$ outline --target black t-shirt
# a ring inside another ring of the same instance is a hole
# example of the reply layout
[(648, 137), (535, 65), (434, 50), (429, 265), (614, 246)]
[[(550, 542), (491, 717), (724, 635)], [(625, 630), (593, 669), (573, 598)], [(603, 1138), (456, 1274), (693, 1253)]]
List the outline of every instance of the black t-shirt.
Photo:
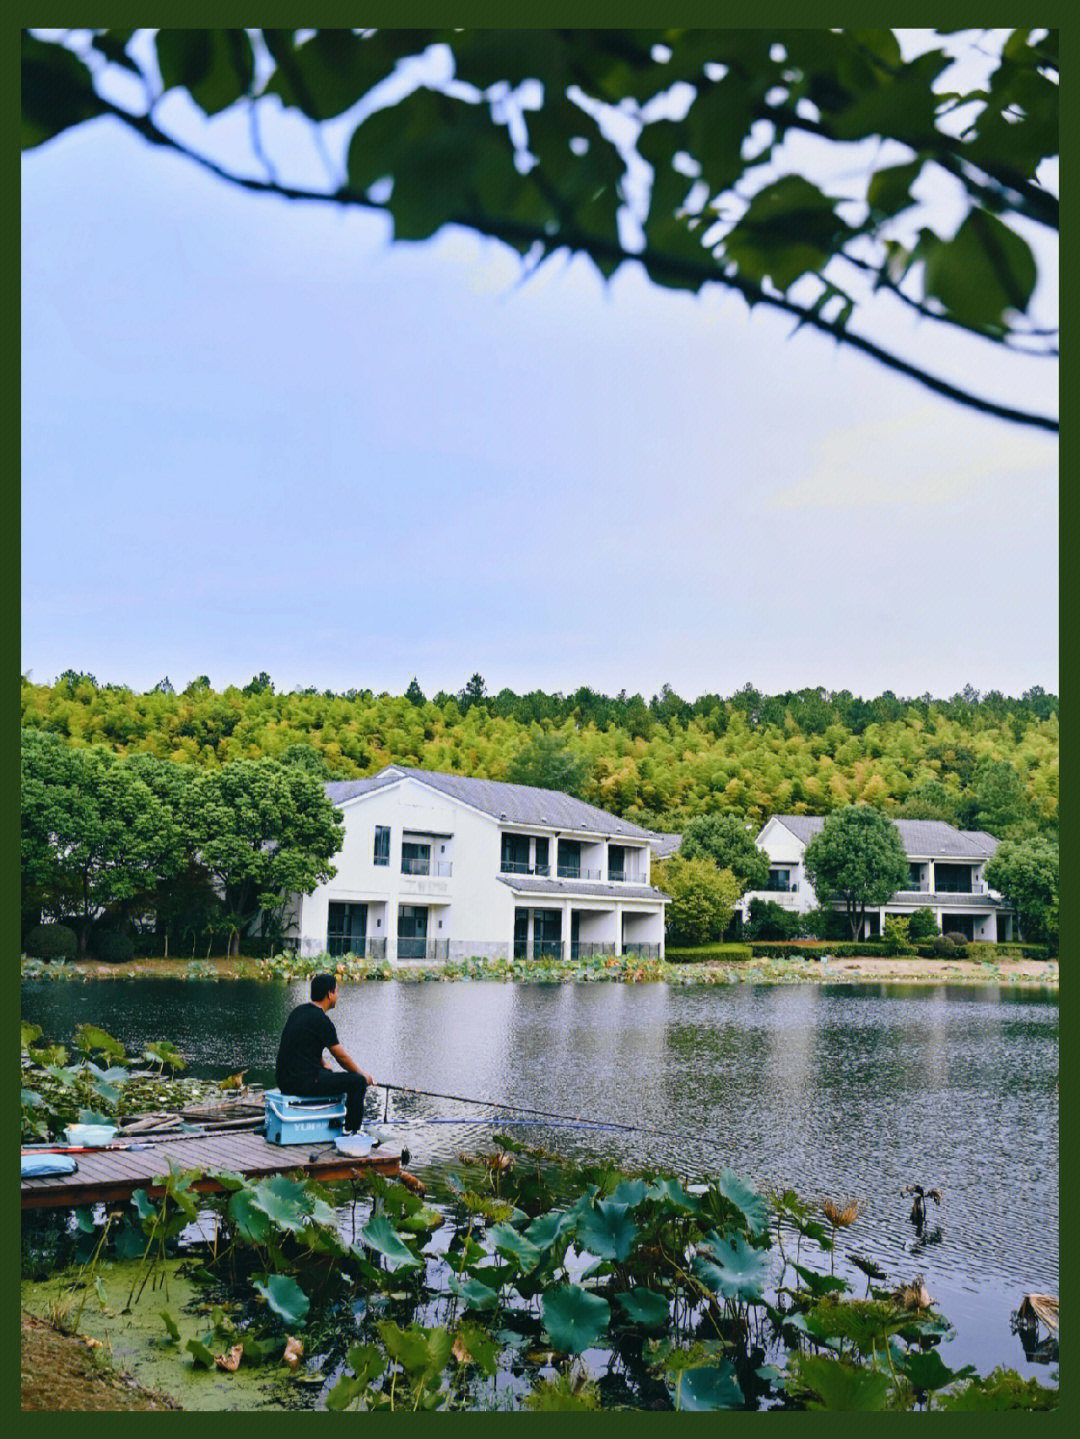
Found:
[(283, 1030), (276, 1062), (276, 1082), (282, 1093), (303, 1096), (318, 1080), (323, 1071), (322, 1056), (324, 1049), (336, 1046), (339, 1042), (335, 1026), (324, 1011), (311, 1001), (296, 1007), (289, 1015)]

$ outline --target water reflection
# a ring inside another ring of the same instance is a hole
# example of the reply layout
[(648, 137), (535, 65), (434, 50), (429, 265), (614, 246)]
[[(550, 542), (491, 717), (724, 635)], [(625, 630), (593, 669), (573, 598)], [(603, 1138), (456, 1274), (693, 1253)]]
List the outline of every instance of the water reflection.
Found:
[[(552, 1112), (644, 1127), (654, 1134), (529, 1126), (520, 1135), (577, 1154), (600, 1151), (627, 1165), (668, 1164), (686, 1178), (727, 1165), (758, 1186), (792, 1187), (808, 1198), (861, 1199), (865, 1207), (849, 1240), (893, 1276), (909, 1280), (918, 1268), (951, 1318), (968, 1313), (972, 1322), (950, 1351), (949, 1364), (1018, 1362), (1007, 1317), (1025, 1291), (1057, 1292), (1058, 1015), (1055, 996), (993, 988), (889, 986), (700, 987), (464, 983), (343, 986), (334, 1019), (344, 1046), (378, 1079), (448, 1094), (512, 1101)], [(23, 985), (23, 1017), (42, 1025), (47, 1039), (69, 1041), (78, 1023), (94, 1021), (135, 1049), (155, 1039), (171, 1039), (198, 1072), (219, 1077), (247, 1066), (250, 1082), (269, 1082), (284, 1017), (307, 987), (238, 982), (38, 983)], [(459, 1149), (490, 1145), (490, 1122), (418, 1128), (409, 1140), (415, 1164), (451, 1162)], [(389, 1118), (491, 1118), (490, 1109), (395, 1094)], [(913, 1233), (907, 1185), (940, 1190), (941, 1206)]]

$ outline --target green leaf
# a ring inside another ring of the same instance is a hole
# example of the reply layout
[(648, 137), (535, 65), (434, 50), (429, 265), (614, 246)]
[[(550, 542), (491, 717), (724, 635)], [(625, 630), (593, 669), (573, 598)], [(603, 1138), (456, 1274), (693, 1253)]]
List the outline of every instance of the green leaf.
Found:
[(770, 1207), (767, 1199), (759, 1195), (737, 1177), (733, 1171), (725, 1168), (721, 1170), (718, 1185), (720, 1193), (741, 1212), (746, 1220), (748, 1228), (753, 1236), (762, 1234), (769, 1228), (770, 1216)]
[(366, 1226), (359, 1231), (358, 1237), (365, 1246), (384, 1256), (394, 1268), (418, 1266), (421, 1262), (402, 1242), (393, 1227), (385, 1216), (379, 1216), (370, 1220)]
[(429, 1328), (413, 1323), (404, 1331), (395, 1322), (387, 1320), (376, 1325), (389, 1354), (400, 1363), (412, 1381), (429, 1379), (441, 1373), (451, 1355), (453, 1339), (445, 1325)]
[(245, 1336), (242, 1342), (243, 1356), (246, 1362), (258, 1365), (277, 1358), (281, 1353), (282, 1345), (280, 1338), (266, 1338), (260, 1339), (249, 1334)]
[(254, 1288), (266, 1299), (269, 1306), (282, 1320), (287, 1325), (301, 1324), (310, 1307), (310, 1299), (291, 1276), (275, 1274), (253, 1279)]
[(579, 1217), (577, 1225), (577, 1239), (592, 1253), (600, 1257), (622, 1261), (628, 1257), (639, 1232), (638, 1228), (629, 1216), (627, 1204), (601, 1200)]
[(424, 50), (426, 31), (380, 31), (360, 37), (348, 29), (321, 30), (297, 46), (290, 31), (270, 30), (263, 33), (277, 66), (263, 93), (277, 95), (285, 107), (298, 109), (318, 123), (342, 114), (391, 73), (400, 57)]
[(455, 1340), (455, 1348), (463, 1347), (469, 1358), (460, 1362), (474, 1365), (490, 1377), (494, 1377), (498, 1366), (498, 1359), (503, 1347), (485, 1331), (480, 1325), (472, 1323), (464, 1323), (459, 1326)]
[(306, 1186), (304, 1182), (291, 1180), (283, 1175), (275, 1175), (261, 1181), (251, 1190), (253, 1204), (262, 1211), (277, 1227), (293, 1233), (300, 1233), (309, 1221), (306, 1209)]
[(952, 1370), (943, 1361), (937, 1349), (908, 1351), (898, 1366), (917, 1390), (925, 1392), (941, 1389), (957, 1381), (975, 1376), (977, 1372), (972, 1365), (966, 1365), (958, 1370)]
[(22, 1020), (20, 1025), (21, 1041), (21, 1047), (24, 1052), (42, 1036), (43, 1031), (40, 1026)]
[(715, 1292), (726, 1297), (758, 1302), (763, 1299), (763, 1288), (770, 1274), (772, 1263), (770, 1254), (749, 1247), (741, 1233), (730, 1239), (724, 1238), (712, 1231), (701, 1240), (702, 1247), (717, 1261), (712, 1264), (700, 1255), (694, 1256), (693, 1271)]
[(107, 1055), (122, 1060), (126, 1058), (126, 1052), (122, 1044), (99, 1027), (88, 1023), (79, 1025), (75, 1033), (75, 1041), (78, 1048), (88, 1054), (99, 1049)]
[(940, 241), (928, 249), (924, 270), (924, 293), (941, 301), (949, 313), (961, 323), (977, 329), (1003, 330), (1007, 311), (1025, 311), (1036, 282), (1036, 264), (1028, 242), (985, 209), (973, 208), (951, 241)]
[(573, 1284), (566, 1284), (549, 1289), (542, 1298), (542, 1310), (544, 1323), (554, 1347), (562, 1352), (579, 1353), (595, 1344), (606, 1331), (610, 1320), (610, 1307), (607, 1301)]
[(342, 1412), (355, 1400), (367, 1392), (368, 1388), (367, 1383), (355, 1377), (342, 1374), (326, 1397), (326, 1408), (332, 1412)]
[(734, 1368), (730, 1361), (725, 1360), (717, 1366), (689, 1367), (678, 1372), (675, 1379), (675, 1409), (683, 1411), (698, 1411), (739, 1408), (743, 1402), (743, 1395), (735, 1376)]
[(452, 1276), (447, 1283), (450, 1292), (465, 1300), (467, 1307), (484, 1312), (493, 1311), (499, 1302), (497, 1292), (476, 1278), (470, 1278), (464, 1281)]
[(644, 1287), (636, 1287), (628, 1291), (617, 1293), (613, 1296), (631, 1321), (649, 1328), (657, 1328), (667, 1323), (669, 1316), (669, 1302), (666, 1297)]
[(187, 30), (159, 29), (155, 41), (158, 63), (164, 90), (183, 86), (206, 115), (218, 114), (250, 91), (254, 75), (254, 58), (249, 37), (243, 29)]
[(524, 1273), (528, 1273), (539, 1265), (544, 1257), (544, 1252), (535, 1244), (514, 1229), (511, 1224), (505, 1222), (490, 1226), (486, 1233), (501, 1256), (514, 1262), (515, 1266)]
[(263, 1208), (259, 1205), (253, 1192), (245, 1188), (233, 1194), (228, 1201), (227, 1210), (228, 1217), (235, 1227), (238, 1235), (245, 1243), (257, 1245), (265, 1244), (271, 1233), (271, 1222)]
[(215, 1365), (214, 1355), (208, 1346), (197, 1338), (192, 1338), (187, 1341), (186, 1348), (192, 1355), (196, 1366), (212, 1369)]
[(624, 1204), (630, 1209), (634, 1209), (645, 1200), (649, 1192), (646, 1182), (638, 1177), (621, 1181), (609, 1197), (612, 1202)]
[(573, 1216), (562, 1210), (553, 1210), (532, 1220), (523, 1232), (525, 1238), (539, 1249), (546, 1250), (554, 1246), (559, 1239), (573, 1228)]
[(698, 1196), (688, 1194), (677, 1180), (667, 1179), (659, 1179), (650, 1184), (647, 1194), (648, 1198), (658, 1202), (663, 1209), (670, 1213), (681, 1215), (699, 1214), (703, 1204)]
[(912, 187), (921, 173), (923, 162), (921, 158), (916, 161), (900, 165), (885, 167), (874, 172), (867, 187), (867, 202), (870, 209), (877, 217), (892, 217), (915, 203), (911, 194)]
[(170, 1339), (173, 1342), (179, 1342), (181, 1336), (179, 1328), (175, 1320), (171, 1314), (166, 1308), (158, 1312), (164, 1324)]
[(94, 92), (90, 71), (75, 55), (59, 44), (41, 42), (23, 30), (22, 36), (21, 83), (21, 149), (29, 149), (41, 144), (68, 128), (105, 112), (105, 107)]
[(789, 174), (757, 191), (743, 216), (724, 239), (724, 258), (735, 262), (741, 275), (757, 282), (770, 277), (777, 288), (784, 292), (804, 273), (820, 273), (852, 230), (835, 212), (834, 202), (801, 175)]
[(891, 1385), (890, 1375), (827, 1356), (802, 1354), (792, 1362), (799, 1390), (808, 1391), (807, 1408), (839, 1411), (877, 1411), (886, 1407)]

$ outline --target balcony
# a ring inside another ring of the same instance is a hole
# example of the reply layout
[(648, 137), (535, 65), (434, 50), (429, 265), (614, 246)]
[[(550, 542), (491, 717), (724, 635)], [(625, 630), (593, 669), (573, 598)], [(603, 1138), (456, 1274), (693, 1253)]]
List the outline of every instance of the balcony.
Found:
[(431, 876), (443, 878), (449, 878), (452, 874), (452, 863), (444, 861), (434, 861), (424, 858), (403, 858), (401, 864), (401, 874), (417, 876)]
[(499, 873), (533, 875), (547, 878), (550, 874), (550, 866), (546, 864), (531, 865), (524, 861), (502, 860)]
[(563, 878), (598, 881), (602, 879), (602, 871), (590, 869), (570, 864), (560, 864), (557, 868), (558, 877)]
[(399, 937), (397, 941), (397, 959), (402, 960), (425, 960), (430, 962), (443, 961), (449, 959), (449, 939), (407, 938)]

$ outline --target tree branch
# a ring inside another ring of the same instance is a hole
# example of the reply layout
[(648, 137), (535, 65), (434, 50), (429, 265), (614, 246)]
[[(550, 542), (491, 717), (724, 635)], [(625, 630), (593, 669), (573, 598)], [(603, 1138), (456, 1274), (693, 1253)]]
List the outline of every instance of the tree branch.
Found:
[[(804, 324), (912, 379), (932, 391), (976, 411), (1057, 434), (1059, 427), (1058, 419), (1002, 405), (970, 393), (893, 354), (878, 345), (782, 295), (772, 294), (742, 276), (726, 273), (707, 263), (654, 252), (633, 253), (617, 243), (571, 229), (552, 236), (541, 227), (507, 219), (489, 220), (473, 215), (449, 216), (447, 223), (455, 223), (488, 237), (514, 243), (542, 244), (547, 253), (562, 247), (579, 250), (598, 260), (643, 263), (651, 274), (665, 276), (677, 282), (692, 281), (698, 288), (711, 282), (740, 293), (749, 305), (761, 303), (791, 315)], [(248, 191), (292, 200), (311, 201), (393, 214), (389, 202), (375, 202), (344, 187), (333, 193), (309, 190), (237, 174), (167, 135), (147, 116), (136, 116), (108, 101), (100, 100), (104, 109), (151, 143), (183, 156), (218, 178)]]

